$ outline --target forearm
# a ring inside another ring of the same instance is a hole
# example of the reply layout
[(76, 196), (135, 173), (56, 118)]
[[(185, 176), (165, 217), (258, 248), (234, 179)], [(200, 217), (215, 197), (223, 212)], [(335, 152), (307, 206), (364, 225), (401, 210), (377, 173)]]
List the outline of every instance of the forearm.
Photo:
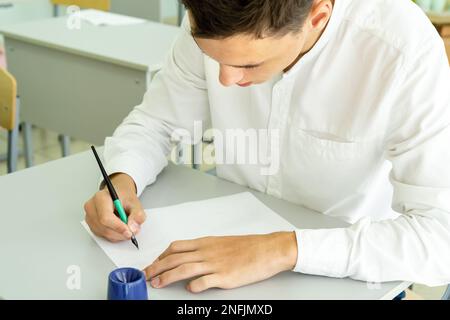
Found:
[(422, 213), (416, 212), (402, 216), (395, 220), (389, 220), (378, 222), (373, 222), (368, 219), (362, 220), (349, 228), (316, 230), (298, 230), (297, 233), (302, 239), (297, 264), (294, 270), (298, 272), (339, 278), (348, 277), (358, 280), (374, 282), (399, 281), (401, 280), (422, 283), (432, 286), (445, 284), (450, 282), (450, 273), (448, 269), (450, 262), (449, 250), (450, 246), (450, 237), (448, 213), (433, 209)]

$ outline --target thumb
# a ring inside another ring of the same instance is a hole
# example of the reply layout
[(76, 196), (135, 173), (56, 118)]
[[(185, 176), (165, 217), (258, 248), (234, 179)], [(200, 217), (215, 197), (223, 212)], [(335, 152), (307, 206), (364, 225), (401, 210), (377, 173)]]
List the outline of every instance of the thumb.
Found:
[(132, 232), (136, 234), (139, 233), (142, 224), (145, 222), (146, 218), (146, 214), (144, 210), (143, 210), (141, 206), (136, 206), (138, 207), (131, 208), (129, 217), (128, 218), (128, 224)]

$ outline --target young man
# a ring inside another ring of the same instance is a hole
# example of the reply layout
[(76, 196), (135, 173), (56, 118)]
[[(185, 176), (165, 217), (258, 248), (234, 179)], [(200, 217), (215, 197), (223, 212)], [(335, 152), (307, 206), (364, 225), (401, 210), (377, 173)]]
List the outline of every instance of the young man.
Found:
[[(443, 43), (423, 12), (409, 0), (247, 0), (183, 0), (189, 12), (182, 32), (163, 68), (154, 79), (141, 105), (135, 108), (105, 144), (106, 164), (130, 218), (129, 226), (136, 233), (146, 218), (138, 197), (166, 165), (172, 133), (181, 127), (193, 134), (195, 121), (202, 121), (204, 128), (214, 127), (215, 131), (265, 129), (268, 135), (259, 137), (259, 143), (271, 156), (268, 162), (255, 164), (217, 164), (218, 176), (352, 223), (350, 228), (312, 230), (298, 229), (294, 232), (228, 237), (212, 237), (175, 242), (145, 270), (154, 287), (161, 288), (183, 279), (191, 279), (187, 289), (195, 293), (212, 287), (233, 288), (265, 279), (285, 270), (334, 277), (344, 277), (375, 282), (405, 280), (432, 285), (442, 285), (450, 282), (450, 121), (450, 73)], [(85, 204), (86, 219), (93, 232), (112, 241), (126, 240), (131, 236), (127, 228), (113, 213), (113, 206), (107, 190), (103, 189)], [(262, 174), (275, 160), (278, 164), (271, 174)]]

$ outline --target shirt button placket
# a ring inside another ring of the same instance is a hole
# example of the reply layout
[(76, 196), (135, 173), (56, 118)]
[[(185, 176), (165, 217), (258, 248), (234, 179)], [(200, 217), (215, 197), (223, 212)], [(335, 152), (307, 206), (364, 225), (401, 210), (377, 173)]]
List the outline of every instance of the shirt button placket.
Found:
[[(272, 96), (272, 110), (269, 124), (268, 141), (268, 150), (270, 155), (273, 155), (273, 151), (271, 148), (272, 130), (280, 130), (279, 135), (281, 138), (282, 130), (281, 126), (283, 111), (283, 90), (282, 81), (280, 81), (274, 85)], [(273, 175), (268, 176), (267, 194), (269, 194), (279, 198), (281, 197), (280, 188), (279, 174), (278, 172)]]

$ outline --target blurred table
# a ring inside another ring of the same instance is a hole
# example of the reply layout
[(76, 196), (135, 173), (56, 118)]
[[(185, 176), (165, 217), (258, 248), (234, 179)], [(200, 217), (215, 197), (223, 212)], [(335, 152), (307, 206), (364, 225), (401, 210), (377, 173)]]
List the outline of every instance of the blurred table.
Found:
[(7, 59), (9, 71), (16, 77), (22, 106), (21, 119), (34, 125), (95, 144), (103, 144), (105, 137), (110, 136), (116, 128), (135, 106), (141, 103), (144, 94), (153, 76), (161, 67), (180, 29), (176, 27), (148, 21), (139, 24), (122, 26), (102, 26), (98, 27), (83, 21), (78, 29), (68, 28), (68, 17), (58, 17), (0, 27), (0, 33), (4, 33)]

